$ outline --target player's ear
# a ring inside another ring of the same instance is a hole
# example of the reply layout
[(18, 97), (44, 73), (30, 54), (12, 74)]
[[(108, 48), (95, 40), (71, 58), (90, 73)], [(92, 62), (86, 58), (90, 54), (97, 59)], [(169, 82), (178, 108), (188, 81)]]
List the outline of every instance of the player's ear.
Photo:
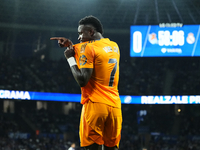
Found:
[(95, 32), (95, 30), (94, 29), (90, 29), (90, 35), (93, 36)]

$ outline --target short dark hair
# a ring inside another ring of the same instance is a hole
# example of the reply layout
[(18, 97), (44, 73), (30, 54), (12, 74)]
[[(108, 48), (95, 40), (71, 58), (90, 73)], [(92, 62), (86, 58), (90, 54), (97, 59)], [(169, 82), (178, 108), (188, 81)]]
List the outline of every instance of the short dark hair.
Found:
[(96, 31), (101, 33), (102, 35), (103, 33), (103, 26), (98, 18), (95, 17), (91, 15), (89, 16), (87, 16), (83, 18), (79, 21), (79, 25), (92, 25), (96, 30)]

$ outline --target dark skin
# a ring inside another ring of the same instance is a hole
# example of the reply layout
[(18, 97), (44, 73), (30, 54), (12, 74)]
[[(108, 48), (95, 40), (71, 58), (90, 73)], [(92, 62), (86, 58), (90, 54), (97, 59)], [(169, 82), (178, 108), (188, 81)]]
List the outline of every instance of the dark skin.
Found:
[[(95, 30), (93, 26), (89, 25), (79, 25), (78, 30), (78, 35), (79, 33), (78, 39), (80, 42), (84, 42), (93, 40), (97, 40), (103, 38), (103, 37), (100, 33)], [(83, 68), (79, 69), (77, 65), (75, 65), (71, 67), (71, 69), (72, 73), (75, 79), (79, 85), (80, 87), (84, 87), (88, 82), (92, 74), (93, 70), (92, 68)], [(52, 37), (51, 40), (58, 40), (58, 43), (60, 47), (67, 47), (65, 51), (64, 50), (64, 54), (66, 58), (67, 59), (71, 57), (74, 57), (75, 52), (74, 54), (73, 44), (70, 40), (63, 37)]]
[[(97, 32), (93, 26), (91, 25), (79, 25), (78, 30), (78, 35), (79, 33), (78, 40), (81, 42), (91, 41), (94, 40), (98, 40), (102, 38), (105, 38), (100, 34), (102, 33)], [(86, 86), (88, 82), (91, 77), (93, 70), (92, 68), (83, 68), (79, 69), (77, 65), (75, 65), (71, 67), (72, 74), (79, 85), (81, 87), (82, 87)], [(60, 47), (67, 47), (65, 51), (64, 50), (64, 54), (66, 58), (67, 59), (74, 56), (75, 53), (73, 47), (73, 43), (69, 39), (62, 37), (53, 37), (49, 39), (52, 40), (58, 40), (58, 43)], [(102, 145), (99, 145), (95, 143), (91, 145), (86, 147), (85, 146), (85, 150), (100, 150), (102, 149)], [(115, 146), (116, 147), (110, 147), (104, 146), (104, 149), (107, 150), (117, 150), (119, 149)]]

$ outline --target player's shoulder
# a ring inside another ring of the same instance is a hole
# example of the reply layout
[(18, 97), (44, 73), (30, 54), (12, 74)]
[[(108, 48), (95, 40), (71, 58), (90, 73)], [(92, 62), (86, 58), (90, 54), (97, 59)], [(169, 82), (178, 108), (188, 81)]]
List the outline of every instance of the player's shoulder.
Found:
[(99, 45), (100, 44), (99, 41), (101, 40), (90, 40), (92, 41), (88, 41), (84, 43), (84, 47), (88, 49), (92, 49), (90, 48), (93, 47), (95, 45)]
[(74, 43), (73, 47), (80, 47), (84, 45), (87, 45), (89, 43), (87, 42), (83, 42), (75, 44)]
[(111, 44), (109, 45), (112, 45), (117, 46), (118, 44), (114, 41), (113, 41), (108, 38), (103, 39), (106, 40), (104, 41)]
[(117, 43), (113, 41), (112, 41), (108, 38), (102, 38), (102, 39), (91, 41), (91, 44), (99, 45), (103, 44), (110, 45), (117, 45)]
[(118, 47), (118, 44), (116, 42), (112, 41), (108, 38), (103, 38), (101, 39), (88, 41), (86, 42), (76, 44), (75, 46), (77, 46), (82, 49), (84, 48), (85, 49), (89, 49), (94, 46), (100, 46), (109, 45), (113, 46)]
[(118, 45), (116, 42), (112, 41), (111, 40), (111, 44), (115, 46), (119, 46)]

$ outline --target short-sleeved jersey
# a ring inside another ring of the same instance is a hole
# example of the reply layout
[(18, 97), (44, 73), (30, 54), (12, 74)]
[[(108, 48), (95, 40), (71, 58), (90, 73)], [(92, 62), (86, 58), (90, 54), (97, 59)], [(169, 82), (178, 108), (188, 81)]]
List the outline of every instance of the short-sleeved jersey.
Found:
[(83, 105), (86, 101), (90, 100), (94, 102), (98, 102), (102, 103), (116, 107), (121, 108), (121, 103), (118, 90), (119, 74), (119, 65), (120, 53), (118, 45), (115, 42), (111, 41), (107, 38), (103, 38), (103, 39), (81, 43), (77, 44), (73, 46), (75, 51), (75, 56), (79, 69), (84, 68), (93, 68), (93, 73), (86, 86), (82, 87), (81, 88), (81, 102)]

